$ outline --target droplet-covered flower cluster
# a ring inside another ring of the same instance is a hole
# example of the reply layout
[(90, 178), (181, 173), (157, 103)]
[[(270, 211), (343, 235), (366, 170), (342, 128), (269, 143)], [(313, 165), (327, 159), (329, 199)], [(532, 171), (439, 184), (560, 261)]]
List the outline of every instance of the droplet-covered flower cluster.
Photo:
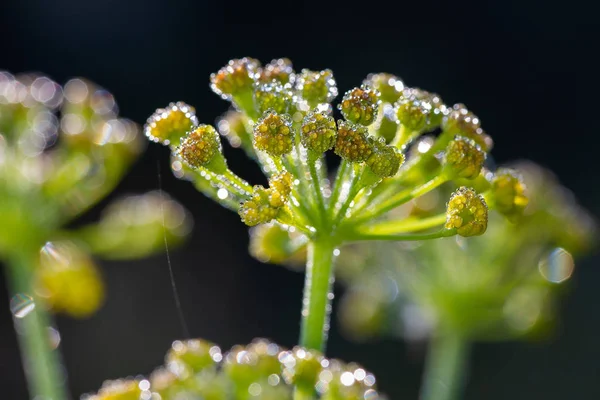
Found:
[[(142, 151), (146, 144), (137, 124), (118, 116), (118, 107), (112, 94), (100, 87), (83, 79), (75, 78), (61, 86), (45, 76), (31, 75), (15, 75), (0, 71), (0, 200), (0, 259), (28, 259), (33, 277), (21, 280), (32, 285), (25, 294), (31, 296), (36, 292), (35, 299), (57, 312), (63, 312), (76, 317), (86, 317), (97, 310), (103, 300), (103, 284), (88, 251), (106, 258), (132, 258), (145, 256), (162, 248), (164, 233), (175, 243), (180, 242), (190, 228), (191, 221), (183, 207), (165, 195), (154, 193), (118, 200), (110, 205), (99, 223), (77, 228), (65, 228), (70, 222), (109, 194), (121, 180), (129, 166)], [(147, 133), (161, 135), (159, 141), (170, 141), (189, 130), (196, 121), (189, 121), (192, 111), (181, 105), (173, 105), (154, 117)], [(156, 213), (157, 206), (162, 206), (164, 213), (164, 229), (162, 216)]]
[[(462, 105), (446, 106), (438, 95), (416, 88), (407, 88), (399, 77), (384, 73), (369, 75), (360, 86), (347, 91), (338, 106), (343, 119), (335, 120), (331, 103), (339, 92), (331, 70), (294, 72), (289, 59), (274, 60), (263, 67), (255, 58), (234, 59), (210, 77), (211, 87), (218, 95), (232, 103), (232, 109), (219, 120), (216, 129), (209, 125), (199, 125), (191, 106), (179, 102), (159, 110), (147, 120), (146, 134), (151, 139), (173, 148), (173, 168), (177, 176), (191, 180), (199, 190), (240, 214), (242, 221), (251, 226), (274, 221), (308, 236), (327, 234), (337, 243), (353, 240), (385, 239), (376, 225), (394, 208), (418, 198), (442, 185), (469, 186), (466, 182), (494, 178), (483, 166), (493, 141), (481, 128), (479, 119)], [(468, 236), (484, 234), (487, 222), (486, 199), (494, 193), (479, 196), (471, 189), (462, 189), (449, 202), (447, 223), (439, 217), (419, 230), (438, 229), (437, 233), (412, 232), (410, 239), (447, 236), (455, 234)], [(235, 147), (242, 147), (249, 156), (259, 162), (270, 181), (286, 176), (286, 191), (250, 185), (227, 167), (217, 135), (217, 131)], [(330, 149), (342, 159), (336, 175), (327, 172), (324, 154)], [(459, 200), (472, 193), (478, 204), (457, 211)], [(508, 214), (519, 212), (519, 206), (509, 207), (510, 198), (496, 203)], [(390, 239), (403, 240), (397, 233), (410, 233), (403, 228), (396, 231), (385, 229)], [(502, 197), (510, 196), (504, 183), (492, 187), (503, 191)], [(279, 197), (276, 205), (271, 201), (274, 193)], [(438, 132), (437, 138), (430, 134)]]
[(257, 340), (246, 346), (235, 346), (228, 352), (223, 354), (218, 346), (203, 340), (194, 339), (174, 342), (165, 359), (165, 365), (155, 370), (148, 378), (140, 377), (110, 381), (105, 382), (97, 394), (83, 396), (84, 400), (128, 400), (151, 399), (173, 400), (182, 399), (241, 400), (258, 398), (268, 400), (291, 400), (294, 392), (294, 387), (308, 394), (308, 398), (334, 400), (384, 399), (376, 390), (374, 375), (356, 364), (346, 364), (337, 360), (329, 360), (316, 352), (299, 347), (290, 350), (286, 350), (275, 344), (263, 339)]

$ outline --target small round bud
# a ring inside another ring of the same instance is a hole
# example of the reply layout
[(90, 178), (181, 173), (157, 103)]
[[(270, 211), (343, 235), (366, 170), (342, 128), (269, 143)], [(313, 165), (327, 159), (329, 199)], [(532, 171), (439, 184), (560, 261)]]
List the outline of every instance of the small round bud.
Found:
[(269, 180), (270, 188), (268, 189), (269, 193), (269, 201), (270, 205), (277, 208), (282, 207), (286, 204), (288, 198), (291, 192), (293, 176), (289, 172), (285, 171), (281, 173), (276, 175), (275, 175)]
[(301, 140), (303, 145), (308, 149), (318, 154), (322, 154), (333, 147), (335, 143), (337, 132), (335, 121), (331, 116), (324, 112), (312, 112), (304, 117), (301, 128)]
[(261, 186), (258, 185), (253, 187), (253, 193), (251, 198), (243, 203), (238, 211), (239, 216), (246, 225), (251, 226), (256, 226), (256, 225), (269, 222), (277, 217), (279, 209), (270, 205), (270, 197), (271, 191)]
[(441, 123), (444, 116), (448, 114), (448, 109), (441, 99), (439, 95), (417, 88), (406, 88), (402, 94), (403, 98), (414, 100), (419, 100), (423, 102), (428, 103), (431, 107), (425, 128), (428, 132), (438, 127)]
[(226, 100), (230, 100), (234, 96), (245, 91), (251, 91), (254, 84), (261, 72), (259, 61), (246, 57), (241, 59), (234, 59), (229, 61), (227, 65), (222, 68), (216, 73), (211, 74), (210, 78), (212, 90)]
[(303, 69), (301, 73), (297, 78), (295, 88), (299, 95), (313, 107), (318, 104), (331, 102), (338, 94), (336, 83), (332, 71), (328, 69), (321, 71), (311, 71), (307, 69)]
[(432, 108), (430, 103), (423, 100), (402, 98), (396, 103), (396, 114), (399, 121), (411, 131), (421, 131), (426, 127), (429, 115)]
[(145, 135), (151, 140), (166, 145), (170, 145), (177, 146), (180, 140), (185, 134), (198, 125), (198, 120), (195, 114), (194, 108), (182, 102), (172, 103), (166, 108), (157, 109), (153, 115), (149, 117), (144, 128)]
[(379, 395), (375, 388), (376, 379), (373, 374), (367, 371), (355, 363), (344, 364), (337, 360), (329, 360), (328, 364), (319, 375), (319, 380), (317, 387), (322, 388), (320, 400), (347, 400), (380, 399)]
[(493, 146), (493, 142), (490, 136), (485, 133), (481, 127), (479, 118), (471, 112), (462, 104), (455, 104), (449, 112), (443, 117), (441, 125), (443, 131), (451, 135), (463, 135), (475, 141), (484, 151), (489, 152)]
[(273, 82), (257, 84), (254, 91), (254, 100), (256, 109), (262, 116), (267, 110), (272, 110), (278, 113), (287, 113), (292, 105), (293, 94), (288, 85), (284, 85), (274, 80)]
[(306, 388), (312, 387), (316, 384), (319, 374), (323, 368), (321, 364), (324, 358), (321, 354), (313, 350), (309, 350), (301, 347), (296, 347), (291, 351), (287, 351), (279, 353), (279, 360), (283, 368), (283, 376), (286, 382), (290, 385), (295, 385)]
[(380, 102), (379, 97), (379, 93), (377, 90), (364, 86), (359, 88), (355, 88), (345, 93), (342, 102), (337, 106), (346, 120), (362, 125), (367, 126), (373, 123), (376, 117)]
[(280, 156), (288, 153), (292, 150), (294, 142), (291, 118), (285, 114), (278, 114), (275, 112), (267, 112), (257, 123), (254, 128), (254, 141), (256, 148), (266, 152), (272, 156)]
[(446, 171), (453, 177), (472, 179), (476, 178), (480, 173), (486, 158), (486, 153), (472, 140), (458, 135), (454, 140), (450, 141), (445, 151), (444, 160)]
[(306, 260), (306, 247), (298, 248), (295, 244), (300, 235), (297, 231), (291, 232), (279, 224), (273, 223), (268, 223), (254, 227), (250, 231), (250, 238), (249, 251), (252, 256), (263, 263), (279, 264), (294, 267), (303, 266)]
[(120, 379), (118, 380), (108, 381), (104, 382), (97, 395), (90, 396), (90, 400), (139, 400), (142, 394), (142, 391), (139, 386), (140, 382), (136, 380), (126, 379)]
[(379, 92), (381, 101), (388, 103), (395, 103), (400, 97), (404, 88), (404, 83), (400, 78), (388, 73), (378, 73), (374, 74), (369, 74), (363, 82), (364, 85), (372, 87)]
[(225, 356), (223, 362), (223, 372), (232, 379), (238, 388), (243, 388), (245, 393), (249, 393), (246, 388), (254, 382), (267, 379), (271, 374), (279, 374), (281, 370), (281, 366), (278, 360), (277, 356), (280, 351), (279, 346), (264, 339), (259, 339), (246, 346), (235, 345)]
[(523, 212), (529, 201), (525, 193), (525, 186), (519, 174), (514, 169), (502, 168), (496, 171), (492, 180), (492, 190), (495, 206), (498, 212), (508, 217), (517, 217), (523, 214)]
[(482, 235), (487, 230), (488, 212), (487, 205), (483, 197), (479, 195), (471, 188), (461, 187), (452, 194), (447, 204), (446, 215), (447, 217), (445, 227), (447, 229), (456, 229), (457, 234), (465, 237)]
[(188, 133), (186, 137), (182, 139), (180, 146), (175, 150), (176, 154), (192, 168), (199, 168), (208, 165), (214, 159), (215, 155), (221, 152), (221, 145), (219, 135), (213, 126), (201, 124), (192, 131)]
[(61, 312), (79, 318), (88, 317), (98, 310), (104, 301), (104, 286), (100, 275), (89, 255), (79, 248), (74, 243), (67, 241), (47, 242), (42, 248), (40, 254), (40, 264), (36, 272), (36, 289), (50, 307), (56, 312)]
[(335, 153), (342, 158), (350, 162), (362, 162), (367, 160), (373, 152), (373, 145), (372, 141), (368, 140), (368, 132), (366, 127), (347, 121), (340, 121), (338, 123), (338, 133), (335, 146)]
[(184, 378), (191, 374), (197, 373), (205, 369), (216, 365), (221, 359), (221, 350), (214, 344), (204, 340), (196, 339), (182, 341), (178, 340), (174, 341), (166, 356), (165, 360), (167, 367), (179, 377)]
[(293, 85), (295, 81), (295, 74), (292, 63), (289, 59), (285, 58), (275, 59), (265, 66), (261, 72), (259, 80), (265, 83), (269, 82), (276, 81), (282, 84), (288, 84)]
[(373, 141), (374, 143), (373, 152), (366, 161), (366, 163), (374, 174), (375, 173), (378, 177), (383, 178), (394, 176), (398, 171), (405, 158), (403, 154), (398, 150), (396, 146), (387, 145), (379, 141)]

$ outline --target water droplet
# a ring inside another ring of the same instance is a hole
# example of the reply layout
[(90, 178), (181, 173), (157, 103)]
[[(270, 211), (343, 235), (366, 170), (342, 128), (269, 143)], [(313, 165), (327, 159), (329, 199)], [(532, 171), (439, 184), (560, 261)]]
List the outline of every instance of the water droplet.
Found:
[(228, 191), (226, 189), (222, 188), (217, 191), (217, 197), (222, 200), (226, 199), (228, 196)]
[(60, 344), (61, 340), (61, 338), (60, 334), (58, 330), (52, 327), (47, 327), (48, 331), (50, 346), (53, 350), (58, 348)]
[(261, 385), (255, 382), (251, 384), (250, 384), (248, 388), (248, 391), (251, 396), (258, 396), (261, 394), (262, 390), (262, 389)]
[(150, 383), (148, 380), (144, 379), (145, 380), (140, 381), (138, 387), (143, 391), (148, 391), (150, 388)]
[(32, 297), (26, 294), (18, 293), (10, 299), (10, 309), (12, 313), (15, 317), (20, 319), (25, 317), (35, 309), (35, 303)]
[(352, 386), (350, 385), (354, 384), (355, 380), (354, 376), (352, 372), (347, 371), (343, 373), (342, 373), (340, 377), (340, 379), (341, 383), (345, 386)]
[(574, 269), (574, 261), (572, 255), (562, 248), (556, 248), (540, 260), (538, 267), (541, 274), (547, 281), (554, 283), (560, 283), (570, 278)]

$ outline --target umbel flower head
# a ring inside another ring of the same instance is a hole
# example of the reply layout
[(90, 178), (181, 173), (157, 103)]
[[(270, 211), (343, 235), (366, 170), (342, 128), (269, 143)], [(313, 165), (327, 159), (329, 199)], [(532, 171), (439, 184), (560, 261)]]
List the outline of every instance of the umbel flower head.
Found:
[[(173, 166), (177, 175), (192, 181), (199, 190), (237, 211), (243, 222), (251, 226), (269, 222), (275, 222), (303, 233), (307, 238), (327, 232), (338, 241), (391, 239), (414, 240), (422, 234), (423, 238), (437, 235), (417, 230), (377, 228), (379, 219), (400, 206), (417, 199), (443, 185), (462, 186), (465, 179), (471, 179), (473, 187), (484, 191), (492, 187), (481, 171), (490, 145), (481, 129), (481, 122), (461, 105), (448, 108), (437, 94), (420, 89), (408, 87), (394, 75), (383, 73), (369, 75), (362, 86), (349, 90), (338, 105), (344, 119), (335, 122), (330, 103), (338, 93), (332, 70), (294, 72), (291, 62), (286, 59), (275, 60), (263, 68), (256, 59), (244, 58), (231, 61), (211, 77), (211, 88), (236, 108), (218, 122), (219, 131), (235, 147), (242, 147), (250, 157), (258, 162), (269, 179), (270, 188), (250, 185), (227, 167), (215, 130), (209, 125), (198, 125), (194, 120), (174, 152)], [(449, 200), (448, 221), (427, 222), (426, 228), (440, 228), (439, 235), (457, 234), (467, 236), (483, 234), (487, 223), (485, 200), (472, 190), (460, 190)], [(323, 154), (332, 149), (342, 160), (334, 180), (327, 172)], [(286, 191), (276, 189), (278, 178), (286, 176)], [(430, 136), (417, 138), (439, 127), (442, 133), (436, 138)]]
[(458, 136), (450, 142), (446, 148), (444, 162), (448, 173), (461, 178), (472, 179), (479, 176), (487, 155), (473, 140)]
[(148, 378), (140, 377), (106, 381), (97, 393), (84, 396), (85, 400), (131, 400), (145, 398), (178, 399), (183, 398), (198, 399), (245, 399), (255, 397), (270, 400), (289, 400), (293, 398), (294, 387), (302, 389), (313, 398), (333, 400), (382, 399), (376, 388), (376, 380), (373, 374), (354, 363), (347, 364), (335, 359), (327, 359), (317, 352), (299, 347), (288, 350), (264, 339), (258, 339), (246, 346), (237, 345), (224, 354), (217, 345), (200, 339), (180, 340), (174, 341), (165, 359), (165, 365), (156, 369)]
[(465, 187), (461, 187), (455, 192), (451, 196), (447, 206), (447, 218), (445, 226), (448, 230), (455, 229), (460, 236), (475, 236), (483, 234), (487, 228), (488, 216), (488, 209), (483, 196), (479, 195), (473, 190)]
[(371, 74), (364, 80), (363, 85), (371, 87), (379, 92), (381, 101), (394, 104), (400, 97), (404, 89), (404, 84), (401, 79), (391, 74), (385, 73), (378, 73), (376, 74)]
[(243, 222), (250, 226), (254, 226), (260, 224), (269, 222), (276, 218), (281, 208), (284, 207), (291, 191), (291, 176), (287, 171), (274, 176), (270, 179), (270, 188), (266, 189), (258, 185), (254, 187), (251, 198), (243, 203), (240, 207), (239, 214)]
[(213, 91), (225, 99), (230, 99), (244, 92), (251, 91), (256, 80), (260, 75), (261, 71), (260, 64), (257, 60), (245, 57), (246, 58), (232, 60), (225, 66), (216, 73), (212, 74), (210, 78)]
[(216, 173), (223, 173), (227, 168), (224, 157), (221, 152), (221, 144), (219, 135), (211, 125), (199, 125), (192, 130), (184, 137), (179, 146), (175, 151), (175, 154), (188, 164), (192, 168), (206, 167), (207, 169)]
[(273, 156), (281, 156), (291, 152), (294, 142), (292, 128), (292, 122), (289, 116), (285, 114), (281, 115), (274, 111), (267, 111), (254, 127), (255, 147)]
[(485, 151), (490, 151), (493, 146), (493, 140), (485, 133), (481, 127), (481, 122), (479, 118), (465, 107), (463, 104), (455, 104), (442, 121), (442, 129), (449, 135), (462, 135), (474, 141)]
[(366, 127), (349, 121), (340, 121), (338, 123), (338, 131), (337, 140), (335, 146), (335, 153), (343, 159), (350, 162), (362, 162), (367, 160), (373, 151), (373, 143), (368, 138), (368, 131)]
[(384, 141), (378, 140), (373, 140), (373, 152), (366, 161), (366, 163), (374, 174), (375, 173), (378, 177), (383, 178), (391, 177), (395, 175), (404, 161), (404, 155), (394, 146), (386, 145)]
[(293, 97), (293, 93), (289, 85), (284, 84), (274, 79), (273, 81), (265, 83), (258, 83), (254, 90), (254, 101), (256, 105), (257, 112), (261, 115), (270, 110), (274, 111), (281, 114), (289, 112), (292, 105)]
[(182, 102), (172, 103), (165, 109), (158, 109), (153, 115), (149, 117), (144, 130), (146, 135), (151, 140), (166, 145), (177, 146), (181, 138), (194, 127), (199, 124), (195, 112), (194, 108)]
[(525, 186), (522, 179), (516, 170), (508, 168), (504, 168), (497, 171), (492, 181), (492, 191), (493, 197), (497, 210), (508, 217), (517, 217), (522, 215), (529, 201), (525, 193)]
[[(461, 115), (452, 114), (439, 95), (420, 89), (407, 87), (401, 80), (390, 74), (369, 75), (363, 85), (349, 90), (338, 105), (342, 118), (335, 122), (332, 102), (339, 92), (332, 70), (315, 71), (304, 69), (297, 75), (288, 59), (275, 60), (262, 69), (257, 59), (246, 58), (231, 61), (211, 77), (211, 89), (231, 103), (232, 109), (217, 122), (218, 131), (235, 147), (240, 147), (259, 164), (270, 186), (252, 185), (229, 169), (218, 148), (214, 132), (201, 125), (191, 128), (179, 149), (172, 153), (172, 167), (176, 175), (191, 181), (198, 190), (239, 214), (242, 222), (253, 228), (251, 252), (261, 260), (289, 264), (305, 256), (309, 270), (322, 272), (307, 274), (301, 340), (305, 347), (322, 350), (326, 340), (329, 303), (328, 291), (336, 253), (351, 243), (367, 241), (412, 241), (482, 235), (487, 229), (488, 210), (495, 207), (495, 201), (488, 204), (475, 189), (457, 189), (466, 183), (492, 199), (490, 176), (484, 175), (483, 162), (490, 147), (477, 119), (476, 129), (465, 133)], [(398, 214), (396, 210), (421, 201), (441, 187), (457, 190), (452, 196), (447, 192), (448, 210), (438, 210), (437, 215), (417, 214)], [(352, 385), (334, 385), (324, 398), (337, 399), (353, 391)], [(337, 171), (329, 172), (327, 154), (331, 150), (339, 157)], [(217, 169), (212, 164), (215, 159), (221, 160)], [(275, 249), (273, 243), (285, 247)]]
[(362, 125), (367, 126), (374, 122), (380, 102), (379, 97), (380, 96), (379, 92), (366, 86), (355, 88), (347, 92), (339, 105), (339, 108), (345, 118), (349, 121)]
[(289, 59), (285, 58), (281, 58), (273, 60), (263, 68), (260, 74), (259, 81), (265, 83), (276, 81), (284, 85), (288, 84), (293, 85), (295, 81), (296, 75), (293, 69), (292, 63)]
[[(40, 313), (46, 308), (76, 317), (88, 317), (102, 305), (105, 287), (91, 255), (115, 259), (127, 259), (147, 256), (163, 248), (165, 234), (173, 244), (181, 242), (189, 230), (191, 221), (182, 206), (166, 196), (153, 193), (117, 200), (109, 205), (98, 223), (72, 228), (70, 223), (109, 194), (120, 181), (131, 164), (144, 148), (145, 142), (138, 126), (129, 120), (119, 117), (117, 103), (108, 91), (81, 78), (75, 78), (61, 86), (45, 76), (31, 75), (14, 76), (0, 71), (0, 199), (0, 259), (7, 262), (7, 268), (19, 269), (8, 275), (21, 276), (20, 291), (33, 299)], [(153, 139), (165, 143), (173, 143), (194, 124), (193, 109), (180, 102), (158, 111), (149, 121), (145, 132)], [(151, 202), (155, 205), (164, 204), (164, 220), (155, 207), (150, 211), (144, 206)], [(28, 260), (26, 265), (16, 266), (7, 261), (16, 259)]]
[(337, 129), (335, 121), (331, 116), (324, 112), (311, 112), (304, 117), (301, 128), (301, 140), (303, 145), (308, 149), (318, 154), (322, 154), (334, 147), (337, 134)]
[(297, 76), (295, 87), (299, 97), (306, 102), (312, 107), (322, 103), (329, 103), (337, 96), (338, 92), (336, 83), (333, 77), (332, 71), (328, 69), (321, 71), (312, 71), (307, 69), (303, 69), (298, 77)]

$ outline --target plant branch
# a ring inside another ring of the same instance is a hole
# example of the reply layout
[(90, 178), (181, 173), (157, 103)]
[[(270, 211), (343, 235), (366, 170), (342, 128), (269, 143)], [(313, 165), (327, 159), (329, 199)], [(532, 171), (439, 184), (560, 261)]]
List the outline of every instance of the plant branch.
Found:
[(370, 212), (352, 222), (357, 225), (369, 221), (382, 215), (395, 208), (429, 192), (440, 186), (448, 180), (443, 174), (441, 174), (422, 185), (414, 189), (407, 190), (400, 192)]
[(468, 343), (465, 339), (454, 333), (446, 333), (432, 338), (429, 345), (428, 353), (422, 386), (421, 391), (421, 400), (455, 400), (461, 398), (461, 394), (464, 383), (464, 373), (466, 366), (468, 354)]
[(58, 352), (51, 348), (48, 328), (50, 318), (45, 309), (42, 301), (36, 297), (32, 284), (32, 258), (22, 255), (17, 255), (7, 263), (7, 279), (11, 296), (19, 295), (32, 296), (34, 309), (21, 316), (14, 316), (15, 329), (19, 343), (24, 367), (29, 389), (30, 399), (67, 400), (67, 394), (64, 385), (65, 379), (62, 375), (62, 367), (59, 361)]
[(334, 245), (329, 237), (318, 237), (308, 243), (308, 257), (306, 269), (300, 340), (300, 345), (309, 349), (313, 349), (323, 353), (325, 349), (326, 340), (328, 329), (331, 297), (330, 294), (334, 277), (333, 273)]
[(443, 229), (439, 231), (431, 233), (413, 234), (408, 233), (406, 234), (377, 234), (354, 232), (344, 237), (344, 240), (349, 242), (358, 241), (376, 240), (381, 241), (417, 241), (435, 239), (453, 236), (456, 234), (456, 230), (452, 229), (452, 230)]

